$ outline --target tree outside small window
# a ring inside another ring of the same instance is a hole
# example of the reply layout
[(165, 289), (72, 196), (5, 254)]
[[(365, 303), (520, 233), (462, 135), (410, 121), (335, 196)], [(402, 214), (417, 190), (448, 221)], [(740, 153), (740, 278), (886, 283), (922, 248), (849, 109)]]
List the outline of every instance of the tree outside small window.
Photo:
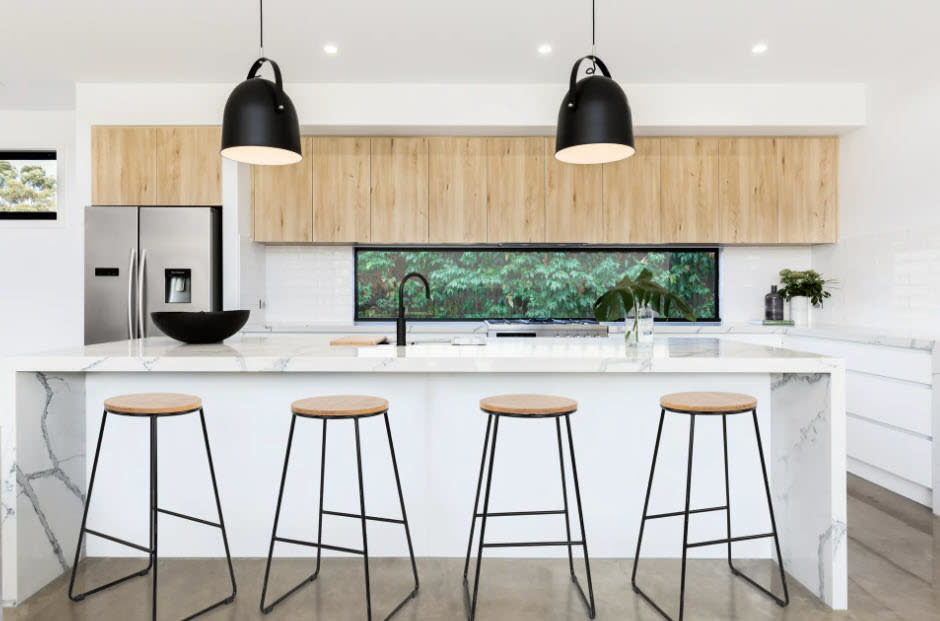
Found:
[(56, 152), (0, 151), (0, 219), (55, 219), (57, 210), (57, 185)]

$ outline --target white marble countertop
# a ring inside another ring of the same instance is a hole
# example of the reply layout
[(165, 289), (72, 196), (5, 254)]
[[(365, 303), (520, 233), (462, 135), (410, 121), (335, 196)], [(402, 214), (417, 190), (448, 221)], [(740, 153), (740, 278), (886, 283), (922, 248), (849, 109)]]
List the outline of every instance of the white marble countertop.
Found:
[(502, 373), (549, 372), (632, 373), (638, 372), (697, 373), (826, 373), (845, 367), (842, 360), (803, 352), (714, 338), (658, 337), (652, 346), (637, 348), (625, 346), (622, 335), (600, 338), (489, 339), (485, 345), (455, 346), (430, 336), (427, 342), (400, 348), (393, 345), (365, 347), (336, 347), (328, 344), (337, 334), (242, 334), (217, 345), (185, 345), (164, 336), (94, 345), (55, 352), (9, 358), (3, 361), (9, 370), (52, 372), (384, 372), (424, 373), (497, 372)]

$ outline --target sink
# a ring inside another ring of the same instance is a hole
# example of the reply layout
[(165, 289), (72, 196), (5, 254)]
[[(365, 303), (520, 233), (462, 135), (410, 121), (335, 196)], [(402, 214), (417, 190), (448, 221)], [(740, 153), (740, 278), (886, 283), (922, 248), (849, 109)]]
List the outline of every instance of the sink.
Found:
[(477, 335), (460, 335), (456, 336), (436, 335), (429, 335), (425, 336), (412, 336), (407, 339), (407, 345), (413, 345), (436, 344), (450, 344), (455, 346), (470, 345), (485, 345), (486, 341), (484, 337)]

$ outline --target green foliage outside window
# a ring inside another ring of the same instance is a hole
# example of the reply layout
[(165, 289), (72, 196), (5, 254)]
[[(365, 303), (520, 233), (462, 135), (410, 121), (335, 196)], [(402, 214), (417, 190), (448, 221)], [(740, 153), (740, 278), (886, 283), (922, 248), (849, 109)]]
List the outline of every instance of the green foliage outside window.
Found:
[[(619, 281), (625, 274), (635, 278), (646, 268), (652, 272), (656, 281), (690, 303), (697, 318), (717, 321), (717, 249), (647, 251), (643, 250), (518, 249), (358, 249), (356, 255), (357, 319), (393, 319), (397, 314), (397, 289), (400, 278), (412, 270), (427, 275), (431, 286), (431, 301), (425, 299), (423, 287), (409, 282), (405, 289), (405, 302), (409, 317), (423, 319), (569, 318), (594, 319), (593, 301)], [(682, 314), (676, 309), (670, 313), (670, 318), (681, 319)]]
[(19, 162), (0, 159), (0, 212), (56, 212), (56, 176), (46, 171), (39, 162)]

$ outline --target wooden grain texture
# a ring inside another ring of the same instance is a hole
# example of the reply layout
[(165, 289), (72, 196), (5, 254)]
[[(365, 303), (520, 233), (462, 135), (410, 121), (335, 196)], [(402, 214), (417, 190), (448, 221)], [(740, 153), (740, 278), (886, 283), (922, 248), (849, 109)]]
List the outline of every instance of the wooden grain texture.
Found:
[(300, 415), (320, 417), (345, 417), (376, 414), (388, 410), (389, 402), (383, 398), (359, 395), (331, 395), (327, 396), (313, 397), (294, 401), (291, 406), (292, 412)]
[(429, 142), (429, 242), (434, 243), (481, 243), (487, 240), (487, 186), (486, 139), (479, 137), (430, 137)]
[(330, 341), (330, 346), (372, 346), (389, 342), (387, 335), (349, 335), (337, 338)]
[(719, 211), (720, 235), (717, 241), (728, 243), (768, 244), (778, 242), (777, 187), (775, 165), (775, 147), (773, 138), (743, 137), (743, 138), (719, 138)]
[(371, 241), (370, 191), (370, 139), (366, 137), (315, 137), (313, 141), (313, 210), (314, 216), (313, 237), (316, 242), (352, 242), (367, 243)]
[(715, 243), (719, 236), (718, 191), (718, 138), (683, 138), (663, 137), (661, 141), (661, 189), (663, 241), (667, 243)]
[(557, 160), (553, 155), (555, 138), (545, 138), (546, 166), (545, 217), (546, 241), (552, 243), (568, 242), (573, 243), (601, 243), (604, 239), (603, 179), (603, 169), (601, 165), (581, 165), (565, 163)]
[(168, 126), (156, 128), (156, 205), (222, 205), (221, 169), (221, 126)]
[(428, 139), (424, 137), (374, 137), (371, 142), (371, 229), (372, 241), (378, 243), (422, 243), (428, 241)]
[(137, 393), (111, 397), (105, 400), (104, 407), (107, 411), (125, 414), (137, 414), (142, 415), (183, 413), (199, 409), (202, 405), (202, 399), (193, 395), (174, 393)]
[(91, 128), (92, 172), (92, 205), (152, 205), (156, 203), (156, 130), (152, 127), (96, 126)]
[(721, 392), (679, 392), (665, 395), (661, 397), (660, 404), (662, 408), (683, 411), (709, 413), (732, 412), (757, 408), (757, 399), (749, 395), (739, 393)]
[(775, 139), (779, 219), (779, 232), (778, 241), (782, 243), (833, 243), (838, 241), (838, 137), (783, 137)]
[(511, 242), (545, 242), (545, 143), (543, 137), (500, 137), (487, 139), (487, 239), (488, 243)]
[(521, 415), (545, 415), (569, 413), (577, 410), (577, 402), (572, 399), (558, 396), (539, 394), (503, 394), (484, 398), (480, 400), (480, 408), (487, 412)]
[(636, 153), (631, 158), (603, 165), (604, 203), (604, 241), (608, 243), (659, 243), (663, 242), (660, 186), (661, 180), (661, 157), (660, 138), (635, 138)]
[(313, 168), (312, 157), (313, 141), (311, 137), (302, 137), (302, 161), (296, 164), (281, 166), (251, 165), (251, 204), (253, 224), (252, 237), (257, 242), (310, 242), (313, 238)]

